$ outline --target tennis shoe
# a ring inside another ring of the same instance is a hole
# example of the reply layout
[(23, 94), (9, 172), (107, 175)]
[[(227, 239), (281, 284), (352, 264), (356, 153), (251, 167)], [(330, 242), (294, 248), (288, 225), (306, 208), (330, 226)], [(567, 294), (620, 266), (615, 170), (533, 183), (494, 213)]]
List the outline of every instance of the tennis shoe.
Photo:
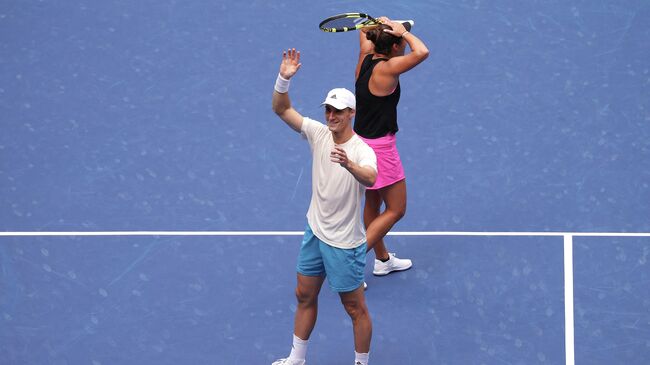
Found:
[(401, 259), (396, 257), (394, 253), (389, 253), (389, 259), (385, 262), (380, 261), (382, 260), (375, 259), (373, 274), (377, 276), (383, 276), (395, 271), (403, 271), (408, 269), (412, 267), (412, 261), (409, 259)]
[(300, 360), (294, 359), (284, 358), (282, 359), (276, 360), (276, 361), (271, 364), (273, 365), (305, 365), (305, 360)]

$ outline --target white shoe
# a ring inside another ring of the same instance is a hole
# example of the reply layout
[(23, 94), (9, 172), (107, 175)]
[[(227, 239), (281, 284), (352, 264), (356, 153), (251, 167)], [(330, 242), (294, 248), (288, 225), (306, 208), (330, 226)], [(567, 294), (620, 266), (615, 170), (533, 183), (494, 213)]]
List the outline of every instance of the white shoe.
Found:
[(401, 271), (406, 270), (412, 267), (412, 261), (409, 259), (400, 259), (396, 257), (394, 253), (389, 253), (389, 259), (385, 262), (375, 259), (373, 274), (377, 276), (381, 276), (386, 275), (394, 271)]
[(305, 360), (298, 360), (286, 358), (284, 358), (282, 359), (276, 360), (276, 361), (271, 364), (273, 365), (305, 365)]

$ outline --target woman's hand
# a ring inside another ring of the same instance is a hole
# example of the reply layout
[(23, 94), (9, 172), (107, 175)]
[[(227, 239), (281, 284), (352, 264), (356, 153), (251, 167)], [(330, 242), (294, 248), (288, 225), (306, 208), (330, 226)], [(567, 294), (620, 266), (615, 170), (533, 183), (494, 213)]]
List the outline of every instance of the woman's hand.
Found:
[(406, 29), (402, 23), (398, 22), (391, 21), (391, 20), (385, 17), (380, 17), (379, 20), (381, 20), (383, 24), (389, 25), (392, 29), (384, 29), (384, 32), (388, 33), (396, 37), (402, 37), (402, 36), (406, 31)]

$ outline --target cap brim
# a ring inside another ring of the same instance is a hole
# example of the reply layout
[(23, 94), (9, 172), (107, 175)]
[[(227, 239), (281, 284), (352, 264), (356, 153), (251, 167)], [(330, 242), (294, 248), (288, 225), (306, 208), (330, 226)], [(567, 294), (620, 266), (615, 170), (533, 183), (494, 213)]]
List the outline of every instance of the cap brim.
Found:
[(322, 104), (321, 102), (321, 106), (328, 105), (329, 105), (337, 109), (338, 110), (343, 110), (349, 107), (345, 105), (345, 104), (339, 101), (335, 100), (325, 100)]
[(409, 31), (410, 31), (412, 27), (412, 21), (406, 21), (402, 22), (402, 24), (408, 32)]

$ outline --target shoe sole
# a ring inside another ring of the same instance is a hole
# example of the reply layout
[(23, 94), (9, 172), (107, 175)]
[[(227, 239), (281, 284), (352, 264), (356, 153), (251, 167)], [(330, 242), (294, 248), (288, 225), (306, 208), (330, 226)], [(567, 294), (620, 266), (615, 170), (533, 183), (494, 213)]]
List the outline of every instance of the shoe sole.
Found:
[(412, 267), (412, 263), (411, 265), (405, 268), (399, 269), (395, 269), (390, 271), (384, 272), (377, 272), (373, 271), (373, 275), (378, 276), (384, 276), (389, 274), (393, 272), (400, 272), (408, 270)]

